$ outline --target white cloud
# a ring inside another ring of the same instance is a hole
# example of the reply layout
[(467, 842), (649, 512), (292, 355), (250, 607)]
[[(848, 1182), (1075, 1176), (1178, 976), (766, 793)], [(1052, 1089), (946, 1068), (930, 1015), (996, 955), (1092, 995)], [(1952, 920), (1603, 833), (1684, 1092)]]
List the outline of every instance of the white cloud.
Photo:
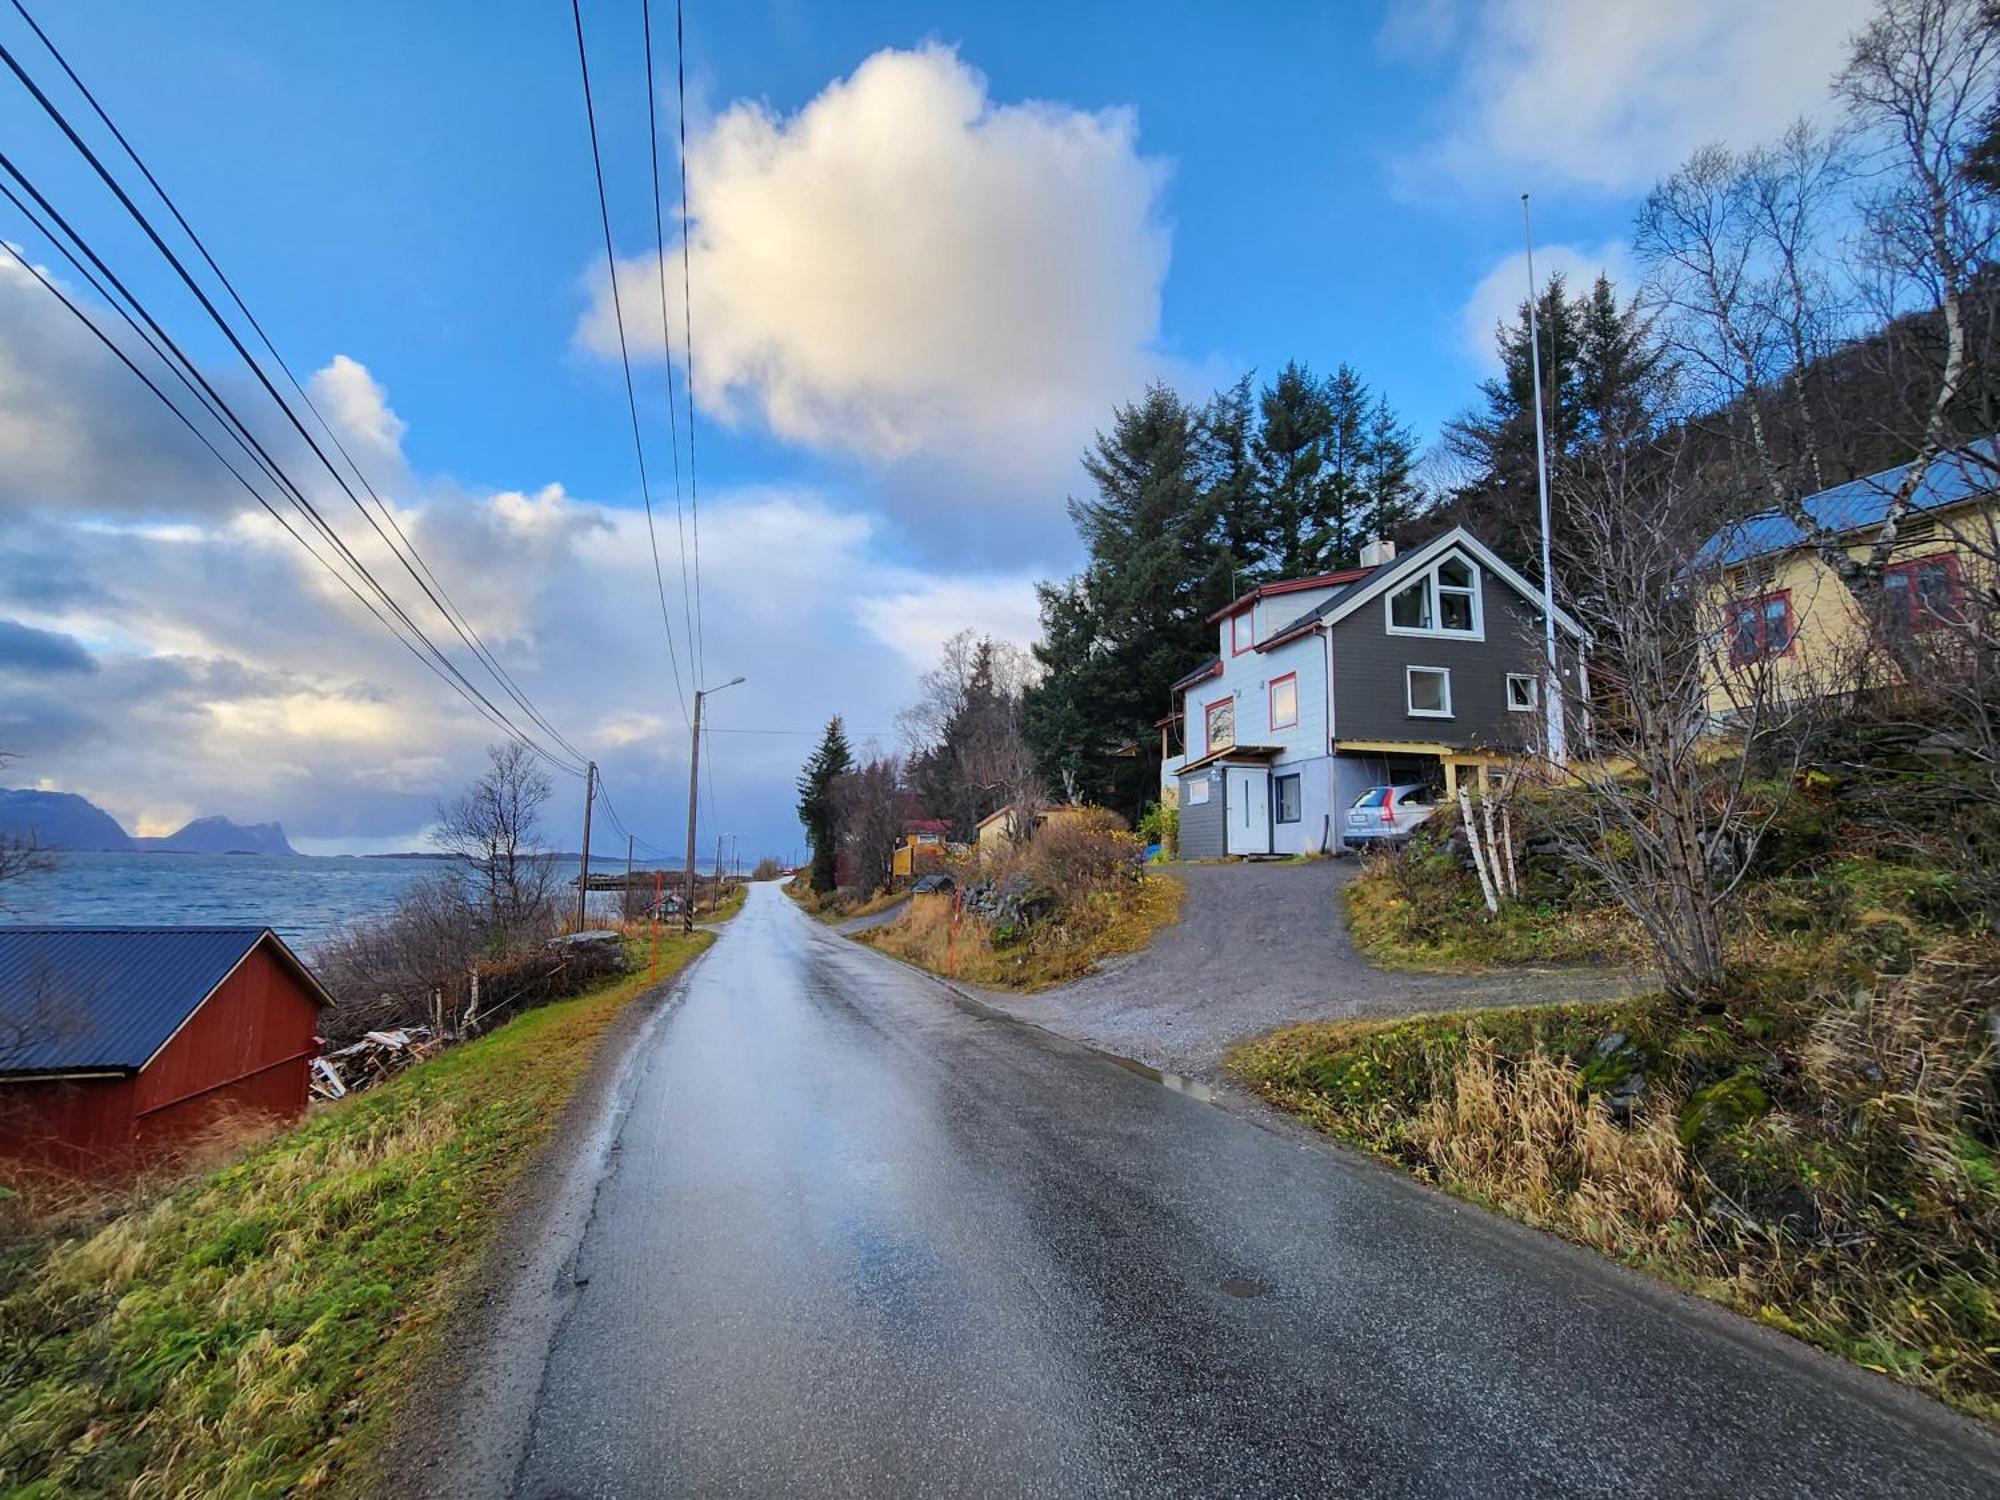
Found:
[[(1717, 139), (1742, 148), (1779, 131), (1792, 117), (1828, 108), (1830, 79), (1845, 61), (1848, 40), (1874, 9), (1874, 0), (1484, 0), (1470, 7), (1429, 6), (1440, 39), (1448, 33), (1460, 57), (1457, 84), (1447, 97), (1440, 134), (1407, 166), (1420, 181), (1489, 182), (1497, 172), (1513, 176), (1523, 187), (1573, 185), (1618, 192), (1643, 189), (1698, 145)], [(1407, 51), (1413, 44), (1406, 26), (1385, 32), (1385, 46)]]
[[(105, 517), (59, 486), (41, 506), (0, 511), (0, 617), (18, 623), (16, 644), (86, 651), (95, 670), (50, 674), (33, 650), (0, 661), (0, 742), (21, 754), (9, 777), (85, 793), (132, 827), (176, 826), (198, 813), (284, 822), (298, 847), (324, 852), (411, 846), (440, 798), (466, 782), (498, 732), (415, 660), (261, 512), (221, 495), (190, 500), (192, 514)], [(743, 673), (749, 680), (713, 704), (715, 792), (702, 811), (742, 835), (745, 854), (792, 848), (792, 780), (820, 725), (836, 711), (859, 727), (890, 725), (943, 636), (965, 625), (1019, 639), (1033, 627), (1027, 581), (919, 570), (884, 557), (880, 525), (808, 488), (762, 488), (704, 496), (702, 562), (705, 652), (710, 681)], [(482, 492), (408, 476), (390, 502), (399, 523), (526, 695), (601, 766), (620, 813), (642, 838), (677, 848), (688, 745), (684, 709), (692, 669), (680, 590), (678, 542), (669, 519), (659, 532), (681, 678), (669, 663), (643, 513), (572, 496), (560, 483)], [(348, 508), (328, 507), (327, 516), (494, 702), (508, 702)], [(340, 372), (346, 420), (377, 413), (376, 435), (399, 434), (385, 396), (362, 365)], [(559, 779), (548, 822), (555, 836), (575, 840), (573, 783)], [(121, 413), (86, 386), (54, 393), (106, 427)]]
[(330, 364), (312, 374), (307, 384), (317, 404), (370, 479), (379, 482), (378, 468), (389, 466), (399, 473), (403, 459), (401, 443), (408, 426), (389, 406), (385, 390), (363, 365), (344, 354), (336, 354)]
[[(788, 118), (750, 101), (731, 104), (689, 143), (697, 397), (704, 408), (732, 422), (754, 418), (788, 441), (883, 462), (953, 454), (965, 479), (998, 468), (1003, 481), (1048, 485), (1051, 473), (1068, 473), (1093, 424), (1168, 363), (1153, 352), (1170, 241), (1159, 209), (1165, 166), (1139, 154), (1133, 114), (1042, 102), (994, 103), (983, 77), (948, 47), (879, 51)], [(629, 340), (643, 357), (660, 357), (657, 259), (648, 253), (622, 264), (618, 275)], [(617, 357), (609, 285), (600, 272), (577, 338), (595, 354)], [(679, 259), (667, 267), (672, 322), (680, 338)]]
[[(1460, 333), (1465, 352), (1484, 373), (1496, 373), (1500, 367), (1495, 342), (1496, 326), (1513, 322), (1528, 294), (1526, 251), (1517, 251), (1500, 261), (1480, 279), (1462, 311)], [(1534, 271), (1538, 288), (1545, 288), (1553, 274), (1564, 276), (1572, 296), (1587, 289), (1600, 273), (1608, 276), (1626, 298), (1636, 283), (1631, 267), (1629, 246), (1621, 240), (1612, 240), (1593, 248), (1554, 244), (1536, 246)]]
[(936, 665), (944, 641), (964, 629), (1024, 648), (1040, 638), (1038, 606), (1032, 577), (913, 579), (902, 587), (860, 600), (855, 613), (863, 628), (878, 641), (894, 650), (916, 672)]

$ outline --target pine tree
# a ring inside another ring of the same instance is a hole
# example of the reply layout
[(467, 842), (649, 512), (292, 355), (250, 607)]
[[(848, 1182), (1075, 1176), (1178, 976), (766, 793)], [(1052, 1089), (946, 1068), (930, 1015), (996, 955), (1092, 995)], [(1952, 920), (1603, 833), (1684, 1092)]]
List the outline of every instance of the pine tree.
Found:
[(1158, 760), (1152, 725), (1169, 704), (1168, 686), (1214, 649), (1208, 614), (1229, 600), (1233, 586), (1253, 570), (1255, 558), (1232, 553), (1221, 494), (1204, 481), (1215, 479), (1206, 414), (1164, 387), (1152, 387), (1139, 402), (1117, 409), (1110, 433), (1099, 435), (1084, 463), (1098, 490), (1095, 500), (1072, 500), (1069, 510), (1090, 555), (1084, 573), (1064, 583), (1040, 585), (1043, 639), (1034, 651), (1045, 672), (1025, 704), (1025, 727), (1043, 778), (1054, 788), (1134, 814), (1156, 791)]
[(1258, 487), (1255, 502), (1259, 523), (1251, 528), (1257, 557), (1272, 576), (1295, 576), (1309, 571), (1323, 532), (1328, 494), (1328, 458), (1336, 418), (1327, 387), (1299, 362), (1291, 360), (1259, 395), (1259, 426), (1252, 443)]
[(796, 784), (800, 797), (798, 813), (812, 851), (810, 884), (814, 892), (831, 892), (837, 884), (839, 818), (834, 787), (840, 778), (853, 768), (854, 762), (841, 717), (835, 714), (826, 727), (822, 740), (804, 767)]

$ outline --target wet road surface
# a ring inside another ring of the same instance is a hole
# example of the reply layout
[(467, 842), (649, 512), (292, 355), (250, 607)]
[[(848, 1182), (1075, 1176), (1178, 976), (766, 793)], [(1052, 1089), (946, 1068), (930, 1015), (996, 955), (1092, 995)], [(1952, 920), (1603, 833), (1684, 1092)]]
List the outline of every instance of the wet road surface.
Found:
[(571, 1298), (549, 1352), (516, 1493), (530, 1497), (687, 1495), (1964, 1496), (2000, 1494), (2000, 1446), (1941, 1410), (1728, 1315), (1363, 1163), (1176, 1093), (1051, 1035), (959, 1006), (941, 987), (812, 923), (767, 884), (694, 971), (683, 1000), (642, 1041), (626, 1113), (563, 1294)]

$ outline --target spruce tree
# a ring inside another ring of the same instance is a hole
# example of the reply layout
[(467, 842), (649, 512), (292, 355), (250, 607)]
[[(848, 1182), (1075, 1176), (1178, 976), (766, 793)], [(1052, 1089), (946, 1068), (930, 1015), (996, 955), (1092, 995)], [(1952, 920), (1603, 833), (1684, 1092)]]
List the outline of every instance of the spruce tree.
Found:
[(839, 822), (834, 789), (837, 780), (853, 768), (854, 762), (840, 715), (830, 719), (820, 743), (802, 770), (796, 786), (800, 796), (798, 814), (812, 851), (810, 886), (815, 892), (826, 893), (836, 888)]

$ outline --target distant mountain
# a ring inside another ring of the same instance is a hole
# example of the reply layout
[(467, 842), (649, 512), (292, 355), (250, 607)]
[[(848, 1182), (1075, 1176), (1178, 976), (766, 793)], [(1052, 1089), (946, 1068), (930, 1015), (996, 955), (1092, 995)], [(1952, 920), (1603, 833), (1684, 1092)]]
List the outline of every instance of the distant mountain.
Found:
[(136, 845), (110, 815), (77, 794), (25, 789), (0, 789), (0, 836), (31, 837), (43, 847), (61, 850), (95, 851), (100, 850), (129, 851)]
[(248, 854), (292, 856), (297, 853), (289, 844), (280, 823), (272, 822), (241, 826), (222, 816), (208, 816), (192, 821), (173, 834), (162, 837), (137, 837), (130, 841), (132, 847), (149, 851), (210, 854)]
[(216, 854), (296, 855), (278, 822), (241, 826), (222, 816), (198, 818), (171, 835), (160, 837), (129, 837), (113, 817), (80, 795), (29, 789), (0, 790), (0, 836), (31, 837), (44, 848), (60, 851), (147, 851)]

